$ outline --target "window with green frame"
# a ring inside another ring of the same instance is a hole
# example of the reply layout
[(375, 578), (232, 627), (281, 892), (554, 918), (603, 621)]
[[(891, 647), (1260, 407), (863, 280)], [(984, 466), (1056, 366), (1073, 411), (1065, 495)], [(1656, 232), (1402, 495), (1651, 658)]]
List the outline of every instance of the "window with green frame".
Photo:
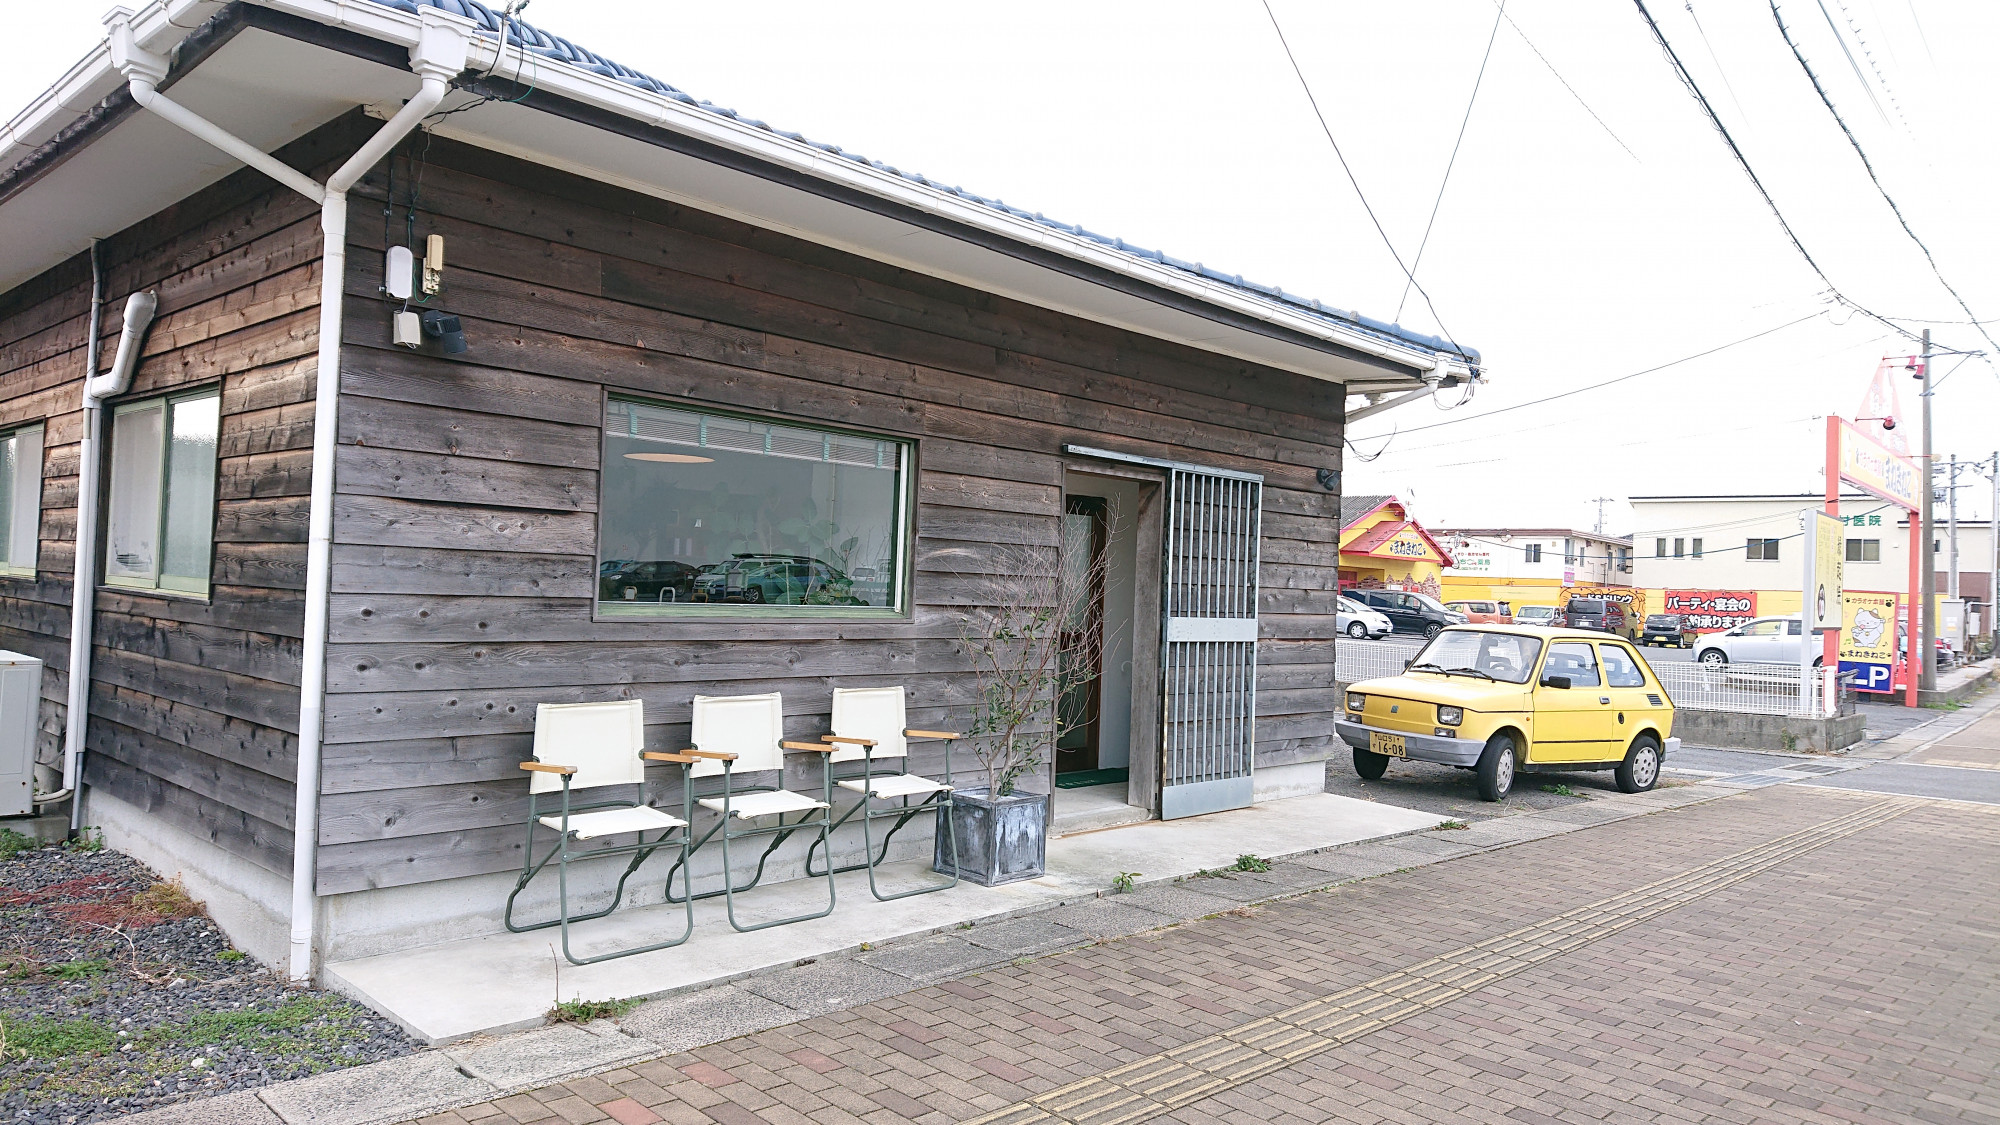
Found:
[(112, 416), (104, 578), (107, 585), (204, 597), (208, 593), (215, 522), (219, 394), (212, 389), (191, 394), (166, 396), (116, 406)]
[(620, 615), (888, 616), (901, 614), (907, 604), (906, 567), (913, 453), (910, 443), (869, 435), (708, 412), (614, 397), (607, 404), (601, 486), (598, 605), (601, 613)]
[(18, 428), (0, 437), (0, 574), (19, 577), (34, 577), (37, 572), (43, 463), (44, 425), (37, 423), (31, 426)]

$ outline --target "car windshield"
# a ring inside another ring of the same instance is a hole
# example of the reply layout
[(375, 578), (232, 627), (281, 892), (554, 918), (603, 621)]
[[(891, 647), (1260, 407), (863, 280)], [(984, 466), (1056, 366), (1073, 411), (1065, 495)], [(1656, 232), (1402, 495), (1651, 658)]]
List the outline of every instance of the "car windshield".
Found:
[(1606, 605), (1603, 601), (1595, 600), (1578, 599), (1570, 602), (1568, 608), (1570, 612), (1592, 614), (1600, 614), (1606, 612)]
[(1677, 615), (1655, 614), (1647, 617), (1647, 625), (1678, 627), (1680, 623)]
[(1535, 606), (1529, 606), (1518, 610), (1516, 616), (1533, 619), (1553, 616), (1554, 612), (1553, 607)]
[(1411, 665), (1411, 670), (1467, 674), (1515, 684), (1526, 683), (1535, 668), (1542, 644), (1539, 639), (1508, 633), (1454, 629), (1441, 632), (1420, 652)]
[(1421, 593), (1411, 593), (1409, 596), (1421, 605), (1435, 611), (1444, 611), (1445, 607), (1429, 596)]

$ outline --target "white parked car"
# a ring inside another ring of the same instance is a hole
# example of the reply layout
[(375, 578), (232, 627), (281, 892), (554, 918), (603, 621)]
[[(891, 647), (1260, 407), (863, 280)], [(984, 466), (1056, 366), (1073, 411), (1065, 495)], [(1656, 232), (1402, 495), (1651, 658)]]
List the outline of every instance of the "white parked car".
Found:
[[(1706, 665), (1717, 666), (1738, 663), (1765, 663), (1798, 666), (1805, 639), (1800, 618), (1778, 617), (1763, 617), (1753, 619), (1725, 632), (1703, 636), (1695, 647), (1695, 660)], [(1815, 667), (1823, 663), (1823, 655), (1814, 658)]]
[(1340, 597), (1337, 604), (1337, 627), (1348, 636), (1357, 639), (1375, 639), (1393, 632), (1393, 624), (1387, 616), (1378, 611), (1344, 597)]
[(1532, 605), (1517, 607), (1513, 614), (1513, 625), (1552, 626), (1557, 624), (1562, 612), (1559, 607), (1542, 605)]

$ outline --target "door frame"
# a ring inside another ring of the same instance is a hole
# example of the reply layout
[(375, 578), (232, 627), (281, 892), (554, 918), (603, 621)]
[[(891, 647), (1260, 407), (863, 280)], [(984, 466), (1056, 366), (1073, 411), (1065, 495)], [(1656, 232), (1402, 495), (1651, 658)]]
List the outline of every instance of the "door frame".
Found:
[[(1163, 506), (1160, 499), (1165, 487), (1165, 474), (1151, 467), (1114, 460), (1080, 460), (1073, 457), (1064, 460), (1063, 509), (1066, 513), (1069, 495), (1068, 475), (1096, 476), (1138, 483), (1138, 509), (1131, 514), (1135, 551), (1133, 606), (1127, 803), (1159, 815), (1163, 744), (1160, 712), (1162, 624), (1161, 614), (1163, 539)], [(1049, 772), (1053, 788), (1054, 765), (1053, 754)], [(1074, 447), (1065, 447), (1065, 453), (1074, 453)]]

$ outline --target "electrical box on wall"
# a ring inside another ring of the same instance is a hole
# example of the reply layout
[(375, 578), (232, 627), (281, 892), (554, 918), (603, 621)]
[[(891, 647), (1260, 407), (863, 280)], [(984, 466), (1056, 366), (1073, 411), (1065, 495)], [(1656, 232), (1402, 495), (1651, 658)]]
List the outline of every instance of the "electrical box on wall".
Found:
[(385, 262), (383, 292), (393, 299), (407, 301), (412, 297), (414, 281), (414, 255), (407, 246), (392, 246), (386, 251)]
[(444, 268), (444, 240), (441, 235), (433, 234), (427, 237), (423, 266), (421, 288), (426, 297), (434, 295), (442, 290), (442, 272)]
[(35, 657), (0, 650), (0, 817), (29, 815), (33, 810), (33, 780), (39, 716), (43, 662)]
[(392, 342), (396, 345), (414, 349), (421, 346), (423, 337), (420, 315), (414, 311), (399, 311), (392, 314)]

